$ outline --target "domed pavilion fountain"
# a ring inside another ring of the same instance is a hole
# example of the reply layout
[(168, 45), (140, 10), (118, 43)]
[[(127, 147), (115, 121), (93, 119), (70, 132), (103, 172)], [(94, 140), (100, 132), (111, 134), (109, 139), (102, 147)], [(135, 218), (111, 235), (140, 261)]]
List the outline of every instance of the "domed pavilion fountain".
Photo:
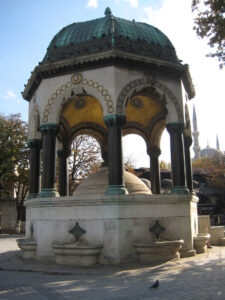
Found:
[[(196, 254), (193, 248), (193, 238), (198, 235), (197, 204), (198, 199), (192, 192), (191, 164), (190, 159), (191, 134), (189, 128), (188, 117), (184, 117), (183, 89), (190, 100), (195, 94), (188, 67), (179, 61), (174, 47), (168, 38), (158, 29), (148, 24), (127, 20), (113, 16), (108, 7), (104, 17), (86, 22), (74, 23), (65, 27), (54, 36), (41, 63), (35, 67), (23, 93), (23, 97), (29, 102), (29, 133), (28, 142), (30, 149), (30, 194), (26, 202), (26, 240), (18, 242), (23, 252), (30, 251), (26, 257), (72, 265), (116, 264), (141, 260), (154, 262), (155, 247), (163, 249), (164, 245), (172, 251), (161, 251), (162, 261)], [(67, 162), (73, 138), (81, 134), (86, 134), (95, 138), (100, 144), (104, 166), (79, 186), (72, 196), (68, 196), (68, 179)], [(122, 136), (132, 133), (140, 135), (145, 140), (150, 160), (151, 192), (138, 177), (123, 171)], [(159, 168), (160, 142), (162, 133), (165, 129), (169, 132), (173, 186), (170, 194), (160, 194), (160, 172)], [(154, 245), (153, 257), (148, 260), (148, 253), (140, 260), (140, 247), (144, 245), (145, 250)], [(59, 188), (56, 190), (56, 155), (58, 155), (59, 170), (58, 177)]]

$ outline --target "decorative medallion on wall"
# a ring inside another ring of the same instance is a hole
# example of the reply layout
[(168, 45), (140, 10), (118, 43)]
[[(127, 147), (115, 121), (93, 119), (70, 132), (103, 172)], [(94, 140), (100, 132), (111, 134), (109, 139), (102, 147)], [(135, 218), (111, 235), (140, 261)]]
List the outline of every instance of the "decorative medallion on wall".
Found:
[[(104, 99), (108, 109), (108, 113), (114, 113), (114, 107), (113, 103), (112, 98), (108, 90), (101, 84), (93, 80), (83, 79), (80, 84), (80, 85), (92, 87), (94, 88), (102, 95)], [(75, 76), (74, 74), (73, 76)]]
[(142, 109), (144, 105), (141, 99), (137, 97), (134, 97), (130, 99), (130, 102), (133, 107), (137, 109)]
[(91, 87), (97, 90), (103, 97), (105, 101), (107, 108), (107, 110), (109, 114), (114, 113), (114, 105), (112, 99), (112, 97), (107, 89), (101, 84), (93, 80), (83, 78), (81, 74), (77, 73), (72, 75), (71, 80), (71, 81), (63, 85), (54, 92), (48, 101), (45, 107), (45, 109), (42, 116), (42, 120), (43, 124), (48, 122), (48, 117), (52, 106), (56, 101), (57, 98), (64, 93), (67, 89), (71, 89), (74, 85), (81, 87), (86, 86)]
[(158, 81), (154, 82), (154, 75), (153, 78), (148, 77), (151, 75), (149, 75), (143, 78), (137, 79), (127, 84), (121, 91), (118, 98), (117, 103), (116, 112), (119, 113), (124, 113), (123, 109), (124, 111), (125, 102), (130, 93), (134, 88), (151, 84), (152, 87), (157, 88), (163, 92), (164, 92), (164, 94), (170, 98), (176, 108), (177, 112), (178, 118), (181, 122), (183, 120), (183, 116), (182, 109), (176, 97), (168, 87)]
[(146, 73), (145, 76), (145, 80), (151, 84), (154, 85), (157, 81), (156, 72), (152, 72), (150, 73)]
[(158, 220), (155, 220), (155, 221), (154, 225), (148, 230), (151, 232), (155, 235), (156, 240), (159, 240), (160, 235), (164, 230), (165, 232), (165, 228), (162, 226), (161, 225)]
[(85, 97), (80, 96), (79, 98), (75, 98), (74, 101), (74, 105), (77, 110), (81, 110), (82, 109), (86, 106), (86, 102), (84, 98)]
[(79, 84), (82, 79), (82, 75), (80, 74), (75, 74), (73, 75), (71, 80), (73, 84)]
[(79, 241), (81, 236), (86, 233), (86, 230), (82, 229), (79, 224), (80, 223), (76, 222), (73, 228), (68, 231), (70, 233), (74, 236), (76, 241)]

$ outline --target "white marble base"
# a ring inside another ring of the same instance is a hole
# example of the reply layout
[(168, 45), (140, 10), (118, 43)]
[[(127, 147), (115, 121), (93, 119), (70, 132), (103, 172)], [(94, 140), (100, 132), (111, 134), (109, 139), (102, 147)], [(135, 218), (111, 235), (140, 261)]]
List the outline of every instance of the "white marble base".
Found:
[(197, 254), (206, 252), (207, 248), (207, 242), (208, 242), (210, 238), (210, 234), (205, 234), (201, 233), (196, 237), (194, 237), (194, 247), (196, 250), (196, 252)]
[(157, 241), (153, 243), (149, 244), (144, 244), (146, 243), (140, 244), (134, 244), (135, 247), (138, 254), (138, 258), (139, 262), (144, 263), (162, 263), (167, 261), (180, 259), (180, 255), (179, 251), (180, 251), (185, 241), (181, 240), (177, 240), (179, 241)]
[(89, 195), (91, 194), (68, 197), (48, 198), (37, 198), (26, 201), (26, 238), (29, 239), (33, 230), (33, 236), (37, 243), (36, 259), (51, 258), (54, 260), (55, 253), (52, 244), (69, 244), (74, 242), (74, 238), (68, 231), (74, 226), (75, 222), (79, 222), (79, 224), (86, 232), (81, 238), (80, 242), (92, 245), (99, 244), (103, 246), (99, 259), (99, 264), (114, 264), (134, 262), (138, 260), (137, 253), (134, 246), (135, 243), (153, 243), (155, 237), (148, 229), (154, 225), (156, 219), (166, 229), (160, 236), (160, 240), (184, 240), (182, 251), (193, 251), (193, 237), (197, 235), (198, 222), (197, 215), (197, 204), (198, 198), (192, 195), (143, 195), (139, 194), (131, 195)]
[(180, 258), (182, 258), (191, 257), (196, 255), (196, 250), (192, 249), (193, 250), (182, 251), (182, 250), (181, 248), (180, 254)]
[(37, 244), (36, 241), (27, 239), (19, 239), (17, 240), (18, 246), (21, 250), (21, 255), (23, 259), (34, 259), (36, 255), (36, 248)]
[(211, 236), (210, 239), (210, 245), (220, 246), (222, 244), (222, 240), (224, 237), (224, 226), (213, 226), (209, 228), (209, 232)]
[(102, 245), (89, 245), (77, 243), (72, 243), (68, 244), (53, 244), (52, 247), (54, 249), (55, 257), (55, 262), (59, 264), (75, 266), (90, 266), (98, 263), (98, 258), (100, 253), (102, 249)]

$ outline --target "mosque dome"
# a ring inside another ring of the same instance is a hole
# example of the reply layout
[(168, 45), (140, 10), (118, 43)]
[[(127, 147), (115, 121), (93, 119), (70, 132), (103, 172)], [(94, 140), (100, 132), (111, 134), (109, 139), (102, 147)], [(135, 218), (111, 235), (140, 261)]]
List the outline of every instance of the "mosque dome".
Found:
[(109, 50), (118, 50), (122, 52), (131, 53), (148, 57), (169, 62), (179, 63), (174, 46), (172, 44), (165, 34), (155, 27), (151, 25), (139, 22), (127, 20), (113, 16), (110, 9), (108, 7), (105, 11), (105, 17), (100, 18), (84, 22), (77, 22), (67, 26), (62, 29), (55, 35), (47, 49), (47, 52), (41, 64), (46, 64), (63, 60), (105, 52)]
[(222, 153), (218, 150), (210, 147), (208, 145), (207, 147), (201, 150), (200, 151), (200, 156), (201, 158), (206, 157), (210, 157), (221, 156)]
[[(108, 185), (108, 169), (107, 167), (103, 167), (95, 174), (91, 175), (80, 184), (74, 192), (74, 195), (91, 194), (101, 194), (105, 195)], [(129, 172), (125, 171), (124, 172), (124, 178), (125, 186), (129, 194), (151, 194), (150, 190), (143, 181), (133, 174)]]

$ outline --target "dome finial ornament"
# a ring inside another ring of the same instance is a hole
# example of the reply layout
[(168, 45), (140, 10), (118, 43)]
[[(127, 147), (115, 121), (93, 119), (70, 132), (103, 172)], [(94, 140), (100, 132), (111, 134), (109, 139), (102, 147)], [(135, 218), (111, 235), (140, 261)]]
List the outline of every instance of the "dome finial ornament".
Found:
[(104, 15), (105, 13), (105, 16), (113, 15), (112, 14), (111, 10), (108, 6), (105, 10)]

